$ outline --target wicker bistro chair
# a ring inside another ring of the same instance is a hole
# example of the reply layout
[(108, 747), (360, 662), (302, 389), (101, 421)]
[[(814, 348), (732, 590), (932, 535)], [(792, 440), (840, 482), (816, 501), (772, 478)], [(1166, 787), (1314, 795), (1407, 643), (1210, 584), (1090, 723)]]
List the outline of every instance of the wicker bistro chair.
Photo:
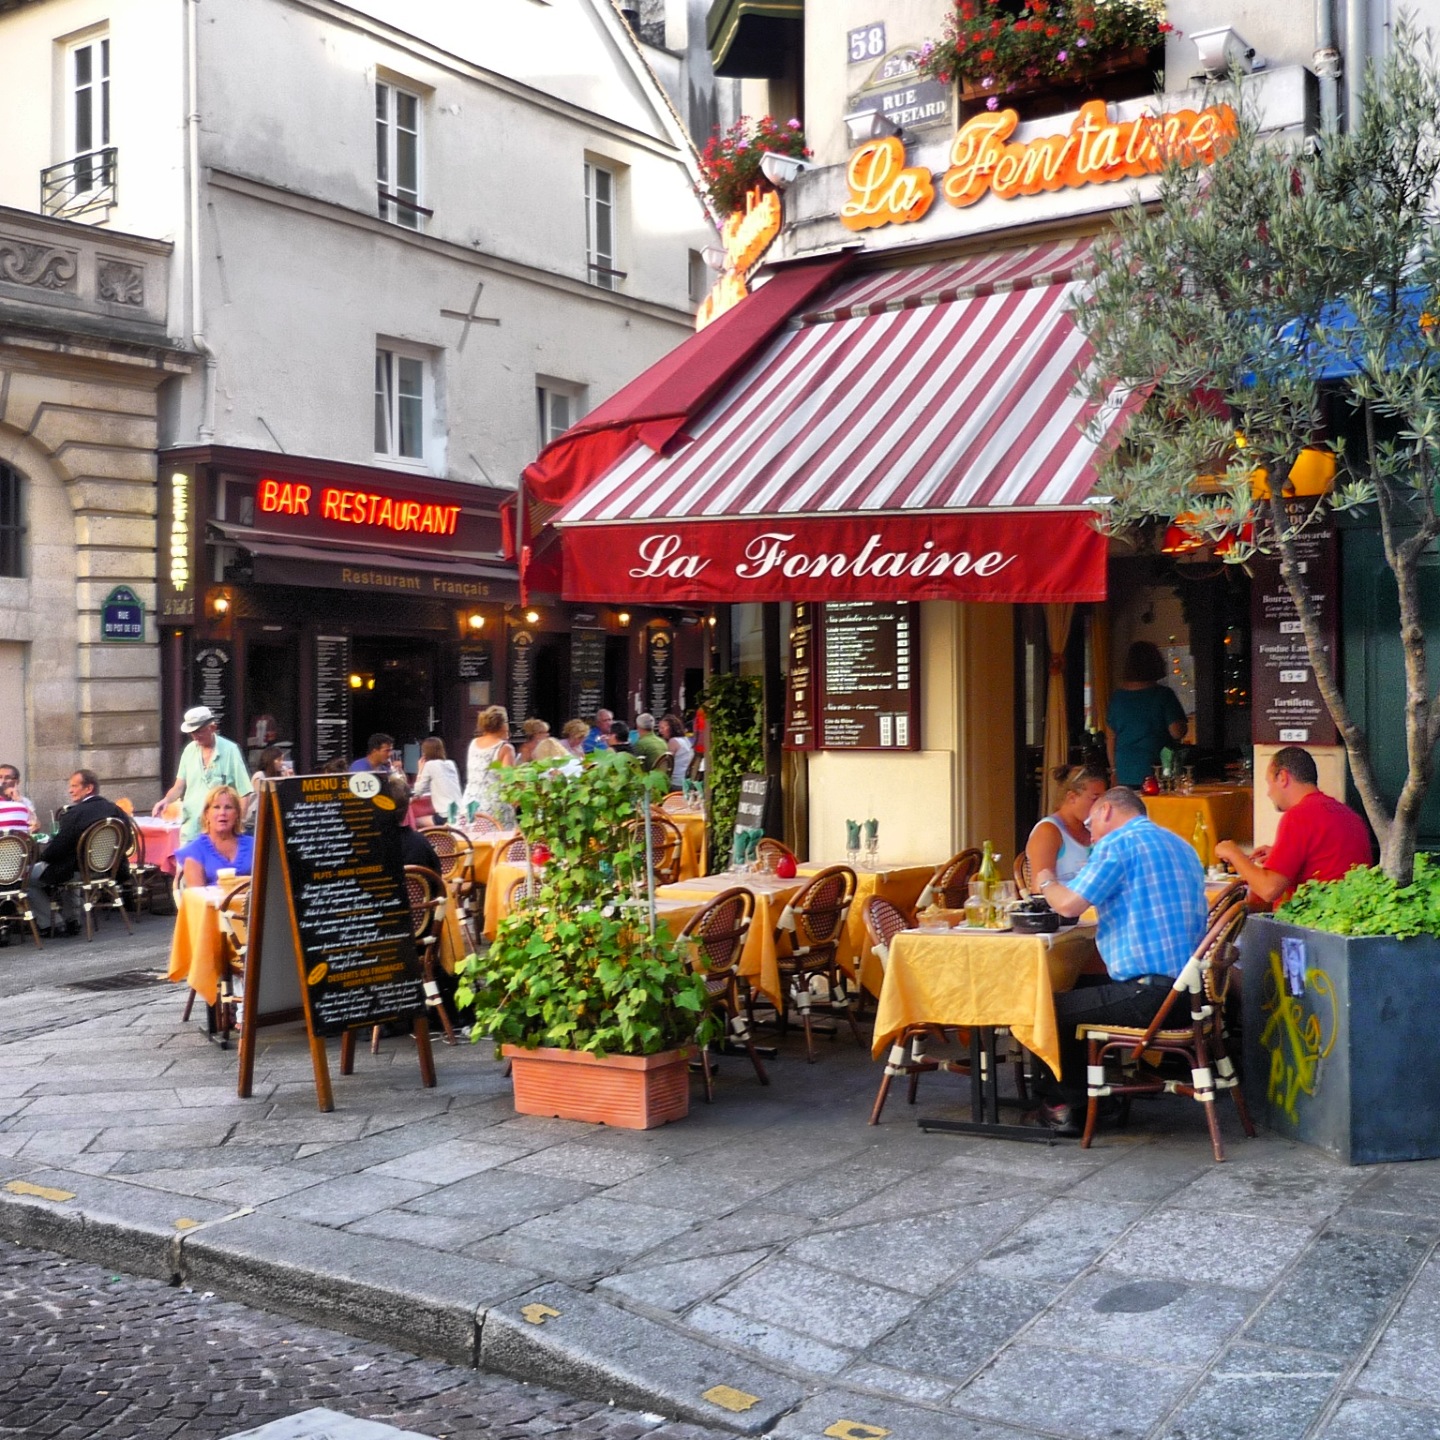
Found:
[(505, 828), (497, 817), (487, 812), (478, 812), (469, 823), (469, 827), (475, 834), (480, 836), (502, 832)]
[(503, 847), (495, 857), (496, 863), (504, 863), (525, 864), (530, 857), (531, 851), (531, 844), (524, 836), (518, 836)]
[(780, 840), (767, 837), (759, 840), (756, 852), (756, 860), (762, 872), (773, 874), (780, 859), (787, 856), (798, 865), (798, 860), (793, 851)]
[(147, 909), (156, 914), (156, 897), (168, 897), (171, 881), (159, 865), (147, 862), (144, 834), (131, 818), (128, 824), (129, 840), (125, 853), (129, 879), (122, 886), (133, 913), (138, 917), (143, 910)]
[(982, 860), (981, 850), (974, 848), (968, 848), (959, 852), (937, 868), (917, 902), (917, 910), (925, 909), (933, 903), (947, 909), (963, 909), (969, 897), (968, 883), (978, 871)]
[(216, 1004), (208, 1019), (208, 1031), (213, 1036), (218, 1036), (221, 1048), (228, 1048), (228, 1036), (238, 1023), (241, 997), (236, 994), (235, 981), (243, 981), (249, 937), (249, 905), (252, 882), (247, 878), (239, 881), (226, 894), (217, 908), (222, 947), (222, 962), (219, 975)]
[[(652, 808), (648, 817), (655, 886), (676, 883), (680, 878), (683, 844), (682, 832), (672, 821)], [(644, 835), (641, 821), (637, 819), (626, 824), (627, 839), (640, 847), (641, 871), (635, 878), (638, 885), (643, 889), (643, 863)]]
[(87, 939), (93, 942), (94, 930), (92, 915), (96, 908), (117, 910), (129, 933), (132, 928), (125, 908), (124, 883), (120, 877), (125, 864), (131, 828), (126, 821), (112, 817), (97, 822), (84, 832), (78, 845), (79, 874), (62, 888), (76, 894), (83, 908)]
[(1034, 891), (1033, 878), (1027, 853), (1022, 849), (1015, 859), (1013, 867), (1013, 876), (1018, 894), (1023, 898), (1031, 896)]
[(27, 833), (14, 832), (0, 835), (0, 930), (8, 933), (9, 923), (28, 925), (37, 948), (44, 949), (28, 897), (27, 884), (35, 850), (33, 838)]
[[(438, 984), (440, 937), (447, 901), (446, 882), (436, 872), (422, 866), (404, 866), (406, 894), (410, 909), (413, 936), (420, 961), (426, 1005), (438, 1013), (446, 1044), (456, 1044), (456, 1035)], [(377, 1024), (372, 1030), (371, 1045), (372, 1054), (378, 1053), (383, 1027)], [(345, 1048), (342, 1044), (342, 1073), (347, 1073)]]
[[(1088, 1042), (1088, 1108), (1082, 1147), (1090, 1147), (1096, 1125), (1100, 1097), (1171, 1093), (1189, 1096), (1203, 1105), (1216, 1162), (1225, 1160), (1215, 1105), (1216, 1091), (1229, 1089), (1247, 1137), (1256, 1134), (1227, 1048), (1224, 1016), (1231, 969), (1237, 954), (1236, 940), (1248, 914), (1243, 901), (1235, 901), (1213, 922), (1183, 969), (1148, 1028), (1093, 1025), (1077, 1026), (1077, 1035)], [(1182, 1058), (1190, 1067), (1190, 1081), (1168, 1078), (1154, 1070), (1141, 1071), (1141, 1057), (1150, 1050)], [(1190, 996), (1190, 1025), (1165, 1027), (1167, 1017), (1181, 994)]]
[(1225, 887), (1223, 891), (1216, 896), (1207, 913), (1206, 927), (1207, 931), (1237, 902), (1248, 906), (1249, 893), (1248, 886), (1244, 881), (1237, 879)]
[[(817, 1000), (847, 1019), (857, 1044), (863, 1044), (849, 994), (848, 979), (839, 965), (838, 952), (857, 884), (855, 872), (845, 865), (826, 868), (805, 883), (780, 916), (776, 933), (777, 942), (788, 934), (791, 952), (778, 959), (782, 985), (793, 1002), (804, 1026), (808, 1062), (814, 1063), (812, 1010)], [(817, 991), (816, 981), (825, 987)]]
[[(947, 1038), (943, 1028), (929, 1025), (914, 1025), (906, 1028), (891, 1046), (869, 1123), (878, 1124), (893, 1079), (901, 1075), (909, 1077), (908, 1104), (916, 1103), (919, 1074), (944, 1068), (968, 1071), (969, 1067), (929, 1059), (925, 1049), (927, 1041)], [(890, 941), (910, 924), (904, 913), (890, 901), (871, 895), (862, 903), (862, 916), (871, 944), (883, 968), (887, 966)]]
[(462, 830), (446, 825), (438, 825), (425, 829), (424, 837), (435, 852), (440, 868), (440, 874), (457, 906), (469, 943), (474, 944), (475, 923), (483, 907), (480, 901), (480, 889), (473, 880), (473, 846), (469, 837)]
[(669, 751), (657, 756), (646, 768), (651, 771), (662, 773), (669, 779), (673, 776), (674, 756)]
[(512, 880), (504, 898), (504, 912), (508, 913), (533, 903), (541, 893), (542, 883), (538, 876), (520, 876)]
[(689, 814), (694, 814), (693, 802), (679, 790), (673, 790), (666, 793), (658, 803), (657, 808), (666, 813), (682, 812)]
[[(732, 888), (716, 896), (683, 927), (677, 939), (692, 945), (692, 965), (704, 978), (710, 1010), (724, 1018), (727, 1042), (744, 1047), (762, 1086), (770, 1082), (755, 1046), (748, 1013), (740, 995), (738, 966), (749, 932), (755, 906), (754, 896), (748, 889)], [(713, 1074), (708, 1047), (701, 1048), (701, 1060), (707, 1103), (713, 1102)]]

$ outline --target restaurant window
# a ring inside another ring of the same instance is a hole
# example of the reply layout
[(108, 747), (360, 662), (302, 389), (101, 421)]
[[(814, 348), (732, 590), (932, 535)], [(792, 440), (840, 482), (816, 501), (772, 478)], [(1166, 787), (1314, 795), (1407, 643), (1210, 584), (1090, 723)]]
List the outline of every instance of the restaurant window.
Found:
[(424, 217), (430, 213), (420, 203), (420, 125), (421, 101), (419, 96), (384, 81), (377, 81), (375, 88), (376, 158), (378, 212), (381, 218), (411, 229), (422, 229)]
[(110, 39), (104, 36), (93, 36), (69, 47), (66, 57), (68, 95), (66, 149), (73, 164), (73, 189), (76, 194), (86, 193), (108, 182), (107, 165), (101, 152), (110, 145)]
[(590, 282), (602, 288), (614, 291), (625, 276), (617, 267), (617, 227), (618, 179), (614, 170), (588, 160), (584, 167), (586, 220), (587, 269)]
[(21, 478), (17, 470), (0, 463), (0, 577), (17, 578), (24, 576), (24, 539), (26, 530), (23, 509), (23, 492)]
[(545, 379), (536, 384), (539, 447), (543, 447), (562, 434), (579, 419), (583, 412), (581, 388)]
[(377, 456), (392, 459), (422, 460), (426, 458), (425, 439), (427, 419), (432, 407), (432, 380), (430, 363), (423, 355), (395, 348), (377, 347), (375, 358), (375, 379), (374, 448)]

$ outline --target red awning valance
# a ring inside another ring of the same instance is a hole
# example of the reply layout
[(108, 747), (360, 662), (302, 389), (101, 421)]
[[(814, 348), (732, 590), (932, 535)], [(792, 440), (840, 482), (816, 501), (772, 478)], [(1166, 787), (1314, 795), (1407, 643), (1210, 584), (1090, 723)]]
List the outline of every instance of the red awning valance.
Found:
[(881, 514), (869, 516), (734, 517), (720, 521), (658, 519), (650, 523), (601, 525), (563, 530), (565, 598), (595, 602), (711, 605), (766, 601), (881, 601), (937, 599), (1021, 603), (1096, 601), (1105, 598), (1107, 542), (1086, 511), (1011, 511), (952, 514)]

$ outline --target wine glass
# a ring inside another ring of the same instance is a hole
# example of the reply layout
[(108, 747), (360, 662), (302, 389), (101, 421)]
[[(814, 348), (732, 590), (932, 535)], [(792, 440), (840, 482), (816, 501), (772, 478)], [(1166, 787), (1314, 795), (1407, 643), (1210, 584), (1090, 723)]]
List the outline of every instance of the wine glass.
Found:
[(874, 872), (878, 867), (878, 834), (867, 834), (865, 838), (866, 868)]

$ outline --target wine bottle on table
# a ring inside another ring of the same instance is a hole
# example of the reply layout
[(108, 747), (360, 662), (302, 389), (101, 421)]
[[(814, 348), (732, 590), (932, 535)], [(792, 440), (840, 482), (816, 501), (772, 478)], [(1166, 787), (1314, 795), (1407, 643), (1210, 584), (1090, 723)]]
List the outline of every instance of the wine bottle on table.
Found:
[(982, 860), (977, 876), (984, 886), (983, 894), (986, 901), (995, 899), (1000, 878), (996, 852), (991, 841), (984, 840)]

